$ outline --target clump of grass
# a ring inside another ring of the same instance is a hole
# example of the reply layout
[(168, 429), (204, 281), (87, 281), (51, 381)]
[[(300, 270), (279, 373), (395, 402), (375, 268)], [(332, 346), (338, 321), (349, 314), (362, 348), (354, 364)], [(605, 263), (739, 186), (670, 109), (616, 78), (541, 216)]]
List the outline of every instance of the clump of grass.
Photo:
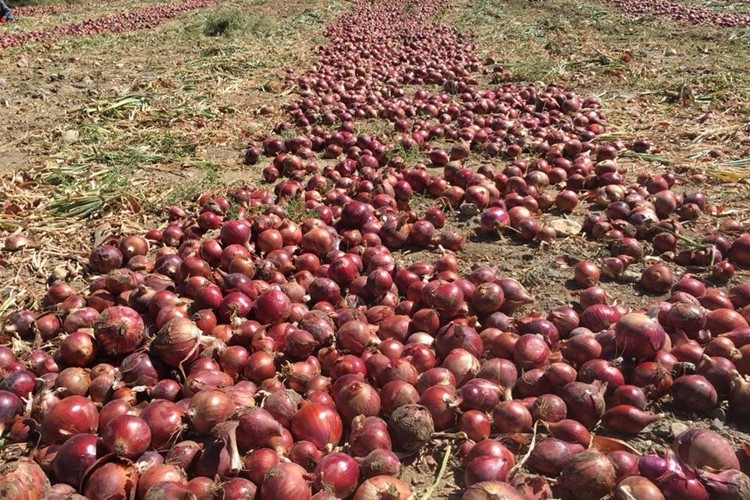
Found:
[(206, 36), (218, 37), (221, 36), (227, 37), (232, 36), (246, 32), (250, 24), (248, 16), (246, 13), (238, 9), (221, 9), (215, 11), (206, 18), (203, 31)]
[(263, 35), (268, 33), (272, 26), (270, 21), (265, 16), (250, 16), (245, 11), (238, 9), (228, 9), (226, 8), (217, 10), (207, 16), (203, 31), (204, 35), (212, 37), (232, 37), (249, 33), (257, 35)]

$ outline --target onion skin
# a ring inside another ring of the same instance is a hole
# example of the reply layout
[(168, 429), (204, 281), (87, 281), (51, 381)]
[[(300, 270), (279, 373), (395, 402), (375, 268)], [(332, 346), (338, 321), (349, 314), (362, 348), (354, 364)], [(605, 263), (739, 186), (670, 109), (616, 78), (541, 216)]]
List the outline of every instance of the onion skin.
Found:
[(461, 500), (525, 500), (526, 498), (515, 488), (510, 484), (500, 481), (487, 481), (474, 484), (465, 491), (461, 497)]
[(630, 476), (623, 479), (618, 483), (613, 492), (613, 498), (616, 500), (664, 500), (664, 496), (656, 485), (645, 477), (637, 476)]
[(705, 470), (699, 470), (698, 474), (714, 497), (729, 500), (741, 500), (750, 498), (750, 477), (738, 470), (732, 469), (721, 472), (713, 472)]
[(26, 500), (41, 499), (51, 488), (50, 482), (42, 469), (38, 465), (31, 461), (26, 459), (21, 459), (17, 461), (13, 461), (0, 465), (0, 497), (9, 500)]

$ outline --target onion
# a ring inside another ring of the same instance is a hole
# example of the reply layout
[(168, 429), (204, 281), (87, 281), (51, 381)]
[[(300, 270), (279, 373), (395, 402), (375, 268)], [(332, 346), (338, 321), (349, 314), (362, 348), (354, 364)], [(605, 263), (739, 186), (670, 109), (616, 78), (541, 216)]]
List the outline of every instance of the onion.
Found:
[(166, 364), (173, 367), (179, 367), (195, 357), (197, 348), (198, 341), (201, 335), (200, 329), (191, 320), (184, 318), (175, 318), (165, 324), (157, 333), (150, 347), (152, 352), (157, 356)]
[(571, 463), (574, 456), (584, 451), (584, 446), (576, 443), (569, 443), (556, 438), (545, 438), (536, 444), (529, 457), (528, 464), (530, 468), (537, 472), (548, 475), (556, 476)]
[(97, 343), (97, 347), (104, 353), (115, 356), (132, 353), (142, 342), (145, 334), (145, 325), (140, 315), (134, 310), (125, 306), (113, 306), (102, 312), (94, 325), (94, 333)]
[(719, 498), (730, 500), (740, 500), (746, 498), (750, 495), (750, 477), (735, 469), (731, 469), (721, 472), (713, 472), (705, 470), (698, 471), (699, 476), (707, 486), (713, 495)]
[(493, 409), (492, 414), (493, 422), (495, 429), (499, 432), (508, 433), (527, 432), (531, 429), (532, 423), (532, 416), (530, 412), (522, 402), (517, 400), (508, 400), (500, 403)]
[(719, 400), (715, 389), (706, 378), (700, 375), (685, 375), (677, 379), (672, 386), (670, 391), (674, 404), (681, 408), (704, 413), (708, 412), (714, 408)]
[(328, 406), (320, 403), (310, 403), (302, 406), (292, 419), (291, 428), (294, 435), (297, 439), (308, 440), (312, 442), (320, 448), (331, 445), (337, 445), (341, 439), (343, 432), (343, 424), (341, 418), (335, 410)]
[(562, 492), (574, 498), (587, 499), (596, 499), (604, 497), (611, 492), (616, 483), (616, 476), (613, 464), (605, 455), (594, 451), (585, 451), (574, 456), (569, 465), (564, 468), (558, 479), (558, 484)]
[(103, 428), (102, 439), (104, 445), (109, 452), (121, 457), (133, 459), (141, 455), (147, 450), (151, 443), (151, 432), (147, 422), (136, 416), (124, 414), (113, 419)]
[(20, 459), (16, 461), (8, 461), (0, 466), (0, 496), (9, 499), (43, 498), (50, 489), (50, 481), (39, 466), (33, 462), (27, 459)]
[(574, 280), (577, 285), (585, 288), (592, 287), (598, 284), (600, 276), (600, 269), (595, 263), (588, 261), (580, 261), (574, 268)]
[(630, 313), (620, 318), (615, 325), (615, 333), (618, 349), (622, 351), (624, 355), (637, 358), (647, 358), (652, 356), (664, 346), (666, 336), (664, 331), (656, 320), (644, 314), (638, 313)]
[(390, 476), (381, 475), (372, 477), (363, 482), (357, 489), (352, 500), (380, 500), (384, 498), (395, 500), (408, 500), (414, 497), (408, 484), (401, 480)]
[(578, 421), (585, 426), (590, 429), (594, 426), (603, 415), (605, 410), (604, 394), (605, 386), (595, 380), (592, 384), (588, 384), (580, 382), (572, 382), (564, 386), (560, 391), (560, 395), (567, 407), (568, 411), (568, 417)]
[(207, 433), (214, 429), (217, 424), (224, 421), (234, 412), (235, 406), (230, 397), (223, 391), (216, 389), (200, 391), (193, 395), (190, 401), (189, 409), (186, 413), (191, 425), (196, 432), (203, 433)]
[(509, 470), (514, 466), (514, 460), (510, 457), (500, 457), (488, 455), (482, 455), (474, 458), (467, 464), (464, 479), (466, 486), (470, 486), (485, 481), (503, 481), (507, 478)]
[(523, 500), (527, 498), (519, 492), (516, 488), (505, 482), (499, 481), (486, 481), (474, 484), (465, 491), (461, 497), (461, 500), (489, 500), (493, 499), (512, 500)]
[(672, 288), (673, 278), (671, 270), (665, 264), (653, 264), (648, 267), (642, 272), (639, 283), (642, 288), (647, 291), (656, 294), (662, 294), (667, 292)]
[(338, 497), (343, 498), (349, 497), (357, 488), (360, 471), (360, 467), (354, 459), (343, 453), (333, 453), (322, 458), (315, 469), (315, 481), (314, 485), (316, 489), (322, 489), (331, 493)]
[(74, 435), (97, 432), (99, 415), (93, 402), (82, 396), (71, 396), (57, 402), (44, 416), (41, 426), (41, 436), (42, 442), (47, 444), (62, 443)]
[(382, 475), (398, 477), (401, 465), (398, 457), (391, 451), (380, 448), (372, 451), (360, 462), (360, 467), (363, 478), (367, 479), (376, 476)]
[(82, 433), (71, 437), (60, 447), (52, 461), (52, 465), (56, 480), (63, 482), (72, 486), (79, 486), (86, 470), (97, 460), (98, 450), (98, 436), (94, 434)]
[[(137, 498), (146, 498), (146, 494), (153, 488), (158, 488), (150, 492), (150, 499), (162, 498), (166, 498), (166, 493), (174, 488), (172, 487), (166, 488), (163, 486), (159, 489), (159, 485), (163, 485), (167, 483), (175, 483), (174, 486), (180, 486), (184, 487), (188, 482), (186, 473), (181, 469), (175, 466), (166, 464), (152, 466), (141, 473), (137, 488)], [(181, 492), (181, 487), (176, 489)], [(158, 496), (157, 491), (163, 496)]]
[(352, 382), (343, 388), (336, 396), (336, 408), (340, 415), (345, 425), (349, 425), (355, 417), (359, 415), (370, 416), (375, 416), (380, 413), (381, 405), (381, 400), (376, 390), (366, 383)]
[(185, 413), (181, 407), (174, 403), (169, 401), (156, 399), (147, 405), (141, 412), (139, 416), (147, 423), (151, 431), (151, 445), (154, 449), (159, 450), (169, 449), (174, 442), (178, 439), (183, 428), (182, 419)]
[(672, 444), (672, 448), (682, 461), (686, 464), (697, 469), (707, 467), (717, 470), (732, 469), (739, 470), (740, 466), (734, 450), (730, 443), (716, 433), (706, 429), (695, 428), (686, 431), (677, 436)]
[(280, 462), (279, 464), (269, 470), (265, 476), (258, 491), (257, 499), (262, 500), (274, 500), (280, 497), (284, 498), (305, 500), (311, 498), (312, 494), (310, 486), (305, 478), (305, 470), (297, 464)]
[(658, 415), (645, 412), (639, 408), (625, 404), (616, 406), (609, 409), (605, 413), (602, 419), (605, 426), (619, 433), (631, 434), (635, 434), (641, 431), (645, 427), (659, 419)]

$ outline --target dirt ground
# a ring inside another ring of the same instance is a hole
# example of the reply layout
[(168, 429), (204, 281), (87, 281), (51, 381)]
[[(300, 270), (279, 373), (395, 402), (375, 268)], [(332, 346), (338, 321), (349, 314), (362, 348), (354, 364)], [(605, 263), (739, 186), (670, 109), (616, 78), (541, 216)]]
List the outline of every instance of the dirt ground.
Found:
[[(0, 51), (0, 241), (13, 232), (28, 233), (31, 243), (24, 251), (0, 253), (0, 321), (14, 309), (37, 306), (51, 277), (84, 286), (82, 265), (87, 250), (111, 233), (137, 232), (164, 222), (164, 207), (174, 204), (186, 206), (202, 191), (223, 192), (228, 186), (257, 183), (262, 165), (247, 167), (241, 163), (245, 143), (270, 132), (283, 104), (296, 94), (282, 86), (288, 67), (301, 72), (313, 62), (312, 47), (323, 42), (322, 27), (349, 4), (343, 0), (230, 0), (217, 7), (189, 12), (154, 30), (67, 38), (50, 45), (33, 44)], [(719, 225), (724, 215), (750, 222), (750, 192), (746, 173), (750, 164), (750, 28), (725, 29), (681, 24), (653, 17), (627, 19), (613, 3), (594, 0), (463, 0), (438, 20), (473, 33), (480, 53), (506, 68), (508, 80), (558, 82), (581, 95), (597, 95), (613, 128), (598, 140), (649, 138), (655, 146), (650, 154), (621, 159), (633, 179), (638, 172), (674, 171), (680, 181), (679, 191), (704, 191), (720, 213), (685, 225), (704, 234)], [(535, 247), (513, 241), (479, 238), (470, 231), (471, 222), (455, 217), (449, 223), (466, 232), (467, 242), (459, 255), (464, 270), (476, 264), (497, 266), (503, 275), (519, 279), (538, 300), (524, 311), (530, 314), (575, 301), (576, 290), (568, 282), (574, 262), (603, 256), (601, 245), (580, 236), (559, 239), (549, 247)], [(685, 419), (716, 430), (737, 444), (750, 443), (749, 426), (723, 419), (721, 412), (706, 419), (672, 411), (667, 404), (652, 409), (669, 415), (627, 443), (642, 452), (669, 442)], [(77, 5), (61, 12), (23, 17), (14, 25), (0, 25), (0, 30), (24, 32), (158, 3), (151, 0), (119, 1)], [(430, 488), (451, 443), (446, 439), (404, 472), (418, 493)], [(630, 282), (604, 282), (612, 301), (636, 308), (654, 301)], [(241, 12), (247, 22), (244, 30), (217, 37), (204, 35), (204, 28), (218, 12)], [(452, 459), (433, 494), (434, 499), (456, 497), (462, 481)], [(727, 0), (714, 0), (709, 7), (742, 11), (747, 6)], [(428, 252), (401, 255), (405, 263), (427, 257)], [(748, 280), (748, 272), (738, 272), (727, 286)], [(263, 106), (270, 106), (273, 112), (261, 114)], [(701, 276), (706, 269), (688, 269)], [(583, 212), (569, 216), (579, 221)], [(486, 74), (482, 84), (491, 86)]]

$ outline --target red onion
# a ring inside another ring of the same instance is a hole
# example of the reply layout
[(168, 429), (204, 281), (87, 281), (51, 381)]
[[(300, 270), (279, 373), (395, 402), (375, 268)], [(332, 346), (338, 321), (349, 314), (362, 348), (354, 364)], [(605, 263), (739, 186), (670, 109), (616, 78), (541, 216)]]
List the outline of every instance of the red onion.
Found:
[(529, 467), (535, 471), (547, 475), (556, 476), (571, 463), (574, 456), (584, 451), (585, 447), (579, 444), (569, 443), (556, 438), (545, 438), (538, 442), (530, 454), (528, 462)]
[(600, 276), (600, 269), (595, 263), (588, 261), (580, 261), (574, 268), (574, 280), (577, 285), (585, 288), (592, 287), (598, 284)]
[(685, 375), (675, 380), (670, 391), (674, 404), (681, 408), (704, 413), (708, 412), (714, 408), (719, 400), (715, 389), (705, 377), (698, 375)]
[(71, 396), (57, 402), (45, 415), (41, 425), (41, 437), (43, 444), (62, 443), (72, 436), (77, 434), (97, 432), (99, 415), (93, 402), (82, 396)]
[(52, 461), (52, 465), (56, 480), (63, 482), (72, 486), (77, 486), (81, 484), (85, 471), (98, 459), (98, 436), (94, 434), (82, 433), (71, 437), (60, 447)]
[(43, 498), (50, 489), (50, 481), (39, 466), (33, 462), (27, 459), (20, 459), (16, 461), (8, 461), (0, 466), (0, 490), (5, 498), (14, 499), (39, 498)]
[(336, 445), (341, 439), (343, 431), (343, 426), (341, 418), (331, 407), (320, 403), (310, 403), (302, 406), (293, 418), (291, 426), (293, 433), (297, 439), (309, 440), (315, 444), (320, 448), (330, 445)]
[(169, 401), (157, 399), (148, 404), (141, 412), (139, 416), (147, 423), (151, 431), (151, 445), (154, 449), (159, 450), (169, 449), (174, 442), (179, 438), (180, 432), (183, 428), (182, 419), (185, 413), (181, 407), (174, 403)]
[(604, 395), (605, 387), (596, 380), (592, 384), (588, 384), (580, 382), (572, 382), (564, 386), (560, 391), (560, 395), (567, 406), (568, 412), (568, 417), (578, 421), (589, 429), (593, 427), (603, 415), (605, 410)]
[(135, 310), (124, 306), (114, 306), (103, 311), (94, 325), (94, 333), (98, 348), (107, 354), (115, 356), (132, 353), (140, 345), (144, 338), (145, 326), (142, 318)]
[(739, 471), (734, 469), (730, 469), (720, 472), (712, 472), (705, 470), (698, 471), (698, 475), (707, 486), (714, 497), (730, 500), (740, 500), (746, 498), (750, 495), (750, 477)]
[(607, 456), (594, 451), (585, 451), (574, 456), (569, 464), (563, 470), (558, 479), (558, 485), (564, 494), (581, 498), (581, 492), (586, 492), (584, 496), (588, 498), (602, 498), (611, 492), (616, 483), (616, 476), (614, 466)]
[(103, 430), (102, 439), (104, 445), (108, 451), (118, 456), (132, 459), (138, 457), (146, 451), (151, 443), (151, 432), (147, 422), (136, 416), (124, 414), (117, 417), (110, 421)]
[(499, 481), (483, 481), (473, 485), (466, 490), (461, 498), (464, 500), (488, 500), (492, 499), (515, 500), (523, 500), (527, 498), (519, 492), (516, 488), (505, 482)]
[(618, 349), (622, 351), (624, 355), (637, 358), (644, 358), (651, 357), (664, 346), (666, 336), (664, 331), (656, 320), (644, 314), (638, 313), (630, 313), (620, 318), (615, 325), (615, 332)]
[(357, 489), (352, 500), (380, 500), (384, 498), (395, 500), (408, 500), (414, 497), (408, 484), (401, 480), (391, 476), (379, 475), (370, 478), (364, 481)]
[(672, 444), (672, 448), (682, 461), (686, 464), (697, 469), (706, 467), (710, 467), (717, 470), (730, 469), (740, 469), (740, 465), (736, 456), (735, 451), (729, 442), (714, 432), (706, 429), (695, 428), (686, 431), (677, 436)]
[(401, 466), (399, 458), (391, 451), (380, 448), (372, 451), (367, 456), (363, 458), (360, 464), (360, 468), (363, 478), (367, 479), (376, 476), (383, 475), (395, 477), (399, 475)]
[(627, 434), (635, 434), (641, 431), (645, 427), (659, 419), (658, 415), (645, 412), (639, 408), (625, 404), (612, 407), (605, 412), (602, 419), (605, 425), (616, 432)]
[(358, 484), (360, 468), (356, 461), (349, 456), (343, 453), (332, 453), (322, 458), (315, 470), (315, 489), (322, 489), (342, 498), (346, 498), (353, 494)]
[(274, 500), (280, 497), (292, 499), (291, 498), (303, 500), (310, 499), (312, 495), (310, 486), (305, 477), (305, 470), (297, 464), (281, 462), (271, 469), (265, 476), (258, 491), (257, 499), (262, 500)]
[(506, 433), (527, 432), (531, 429), (532, 423), (532, 416), (530, 412), (523, 403), (517, 400), (508, 400), (500, 403), (493, 409), (492, 416), (495, 429), (499, 432)]

